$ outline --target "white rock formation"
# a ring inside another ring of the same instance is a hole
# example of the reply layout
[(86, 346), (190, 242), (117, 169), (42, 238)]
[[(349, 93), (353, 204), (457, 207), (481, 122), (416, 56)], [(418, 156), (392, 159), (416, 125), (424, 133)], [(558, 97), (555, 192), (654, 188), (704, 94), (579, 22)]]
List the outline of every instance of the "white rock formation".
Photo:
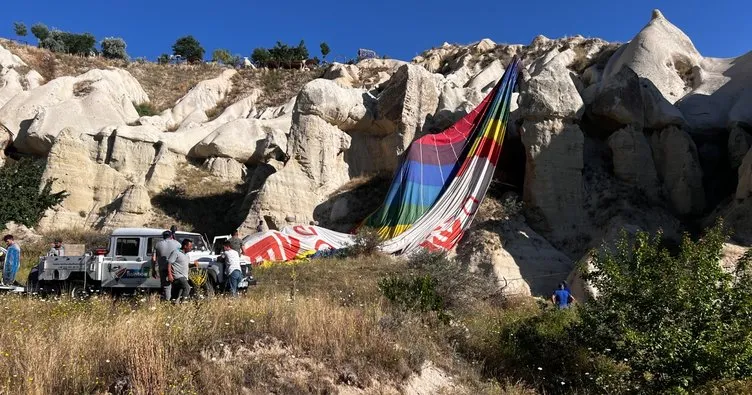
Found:
[(694, 89), (681, 99), (677, 104), (692, 128), (697, 129), (721, 129), (739, 124), (745, 124), (752, 127), (752, 90), (748, 87), (752, 86), (752, 51), (736, 58), (721, 59), (715, 58), (704, 58), (700, 64), (692, 70), (692, 76), (694, 83)]
[(531, 295), (549, 297), (558, 284), (567, 278), (573, 268), (572, 261), (519, 219), (514, 219), (507, 221), (493, 221), (475, 226), (468, 231), (457, 248), (457, 253), (460, 260), (470, 266), (471, 270), (490, 272), (496, 279), (499, 286), (506, 295)]
[(584, 135), (578, 126), (572, 122), (580, 116), (583, 103), (571, 78), (567, 66), (572, 61), (572, 53), (565, 51), (555, 56), (535, 74), (521, 83), (520, 104), (520, 116), (524, 121), (521, 128), (522, 141), (527, 154), (527, 159), (524, 189), (524, 199), (530, 208), (539, 213), (538, 218), (534, 220), (534, 225), (550, 233), (558, 240), (576, 237), (584, 218), (583, 213), (583, 197), (582, 180)]
[(651, 143), (653, 150), (653, 156), (658, 174), (663, 183), (673, 207), (678, 214), (683, 215), (700, 213), (705, 207), (705, 196), (702, 181), (703, 174), (695, 144), (687, 133), (675, 127), (670, 127), (659, 132), (654, 133), (651, 139)]
[(205, 112), (215, 107), (232, 89), (232, 78), (238, 72), (232, 68), (224, 71), (221, 75), (213, 79), (201, 81), (176, 103), (173, 108), (163, 111), (160, 115), (145, 117), (141, 117), (138, 121), (142, 124), (149, 124), (165, 129), (177, 126), (190, 126), (190, 122), (184, 122), (187, 120), (206, 120), (205, 116)]
[(61, 77), (29, 91), (20, 92), (0, 109), (0, 124), (14, 136), (14, 145), (22, 152), (43, 155), (49, 151), (59, 132), (66, 128), (78, 133), (89, 132), (108, 125), (129, 123), (139, 118), (133, 104), (149, 101), (148, 97), (136, 80), (125, 70), (113, 69), (111, 70), (92, 70), (77, 77)]
[(608, 144), (612, 151), (613, 168), (616, 177), (638, 188), (650, 198), (653, 202), (657, 202), (660, 195), (661, 187), (653, 160), (651, 148), (643, 132), (632, 127), (628, 127), (614, 132), (608, 139)]
[(608, 78), (617, 74), (625, 65), (634, 71), (639, 77), (648, 79), (653, 82), (664, 97), (673, 104), (693, 88), (689, 77), (693, 68), (700, 65), (702, 58), (689, 38), (679, 29), (668, 21), (659, 10), (654, 10), (651, 21), (627, 44), (623, 45), (610, 59), (604, 71), (604, 78)]

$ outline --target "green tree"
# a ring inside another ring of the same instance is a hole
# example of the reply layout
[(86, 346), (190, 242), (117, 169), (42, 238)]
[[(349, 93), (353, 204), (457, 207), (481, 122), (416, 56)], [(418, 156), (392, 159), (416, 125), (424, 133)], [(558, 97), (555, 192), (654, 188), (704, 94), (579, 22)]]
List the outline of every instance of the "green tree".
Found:
[(41, 43), (48, 37), (50, 32), (46, 25), (45, 25), (41, 23), (37, 23), (31, 26), (31, 31), (33, 35), (37, 38), (40, 45), (41, 47)]
[(73, 54), (74, 55), (86, 56), (95, 51), (96, 39), (91, 33), (86, 33), (80, 34), (54, 30), (49, 32), (46, 38), (40, 43), (40, 47), (48, 49), (54, 52)]
[(623, 234), (614, 251), (596, 253), (593, 258), (594, 272), (586, 276), (599, 291), (599, 297), (581, 309), (582, 322), (576, 333), (581, 333), (583, 344), (629, 366), (630, 382), (647, 392), (680, 391), (689, 390), (716, 380), (752, 378), (752, 279), (747, 269), (752, 261), (752, 253), (748, 252), (738, 263), (736, 273), (726, 273), (719, 264), (726, 235), (721, 221), (696, 242), (684, 236), (678, 254), (672, 254), (662, 243), (661, 233), (652, 237), (643, 231), (632, 238)]
[(303, 61), (308, 59), (309, 57), (309, 53), (304, 42), (304, 40), (301, 40), (294, 52), (295, 57), (295, 61)]
[(157, 63), (161, 65), (165, 65), (169, 63), (169, 55), (165, 53), (162, 53), (157, 59)]
[(212, 54), (212, 62), (219, 62), (223, 64), (228, 65), (232, 64), (233, 57), (228, 50), (224, 49), (215, 49)]
[(326, 42), (322, 42), (320, 45), (320, 49), (322, 56), (323, 59), (326, 59), (326, 56), (330, 53), (330, 49), (327, 43)]
[(108, 37), (102, 40), (100, 44), (101, 48), (101, 52), (104, 57), (112, 59), (129, 59), (126, 50), (127, 45), (125, 41), (121, 38)]
[(11, 220), (29, 227), (35, 226), (42, 217), (45, 211), (61, 203), (69, 194), (65, 191), (51, 193), (54, 179), (43, 180), (44, 165), (42, 161), (30, 159), (23, 159), (15, 163), (8, 164), (0, 169), (0, 224), (5, 224)]
[(56, 53), (67, 53), (67, 47), (61, 35), (56, 34), (54, 31), (49, 33), (47, 37), (40, 41), (39, 46), (40, 48), (44, 48)]
[(178, 39), (172, 47), (174, 55), (178, 55), (187, 60), (188, 62), (193, 63), (201, 62), (203, 59), (205, 51), (198, 41), (191, 34)]
[(14, 30), (16, 35), (20, 37), (25, 37), (28, 33), (26, 25), (22, 22), (14, 22)]
[(267, 49), (263, 48), (255, 48), (251, 56), (251, 60), (259, 67), (268, 67), (272, 57), (270, 53)]

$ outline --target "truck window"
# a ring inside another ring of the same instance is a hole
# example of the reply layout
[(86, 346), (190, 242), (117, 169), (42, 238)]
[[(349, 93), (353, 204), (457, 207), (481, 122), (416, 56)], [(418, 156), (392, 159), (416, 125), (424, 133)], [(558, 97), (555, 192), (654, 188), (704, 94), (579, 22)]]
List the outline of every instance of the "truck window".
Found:
[(135, 258), (139, 256), (140, 238), (135, 237), (133, 238), (118, 238), (116, 241), (115, 255), (125, 257), (131, 257)]
[(204, 245), (203, 238), (199, 235), (186, 234), (176, 233), (175, 237), (177, 241), (181, 243), (185, 238), (190, 239), (193, 243), (193, 251), (201, 251), (206, 250), (206, 246)]
[(148, 256), (154, 253), (156, 244), (164, 238), (160, 237), (152, 237), (147, 240), (147, 248), (146, 252)]

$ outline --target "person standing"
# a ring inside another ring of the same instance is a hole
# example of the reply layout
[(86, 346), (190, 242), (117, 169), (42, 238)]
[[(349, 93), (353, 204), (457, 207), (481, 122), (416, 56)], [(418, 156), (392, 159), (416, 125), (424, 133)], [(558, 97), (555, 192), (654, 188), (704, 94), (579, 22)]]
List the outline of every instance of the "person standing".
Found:
[(65, 256), (65, 251), (60, 238), (56, 238), (53, 245), (50, 249), (47, 254), (47, 256)]
[(182, 299), (188, 297), (191, 288), (188, 282), (188, 279), (190, 260), (187, 254), (192, 251), (193, 245), (192, 241), (189, 239), (184, 239), (181, 244), (181, 248), (172, 252), (168, 259), (168, 280), (176, 290), (175, 303), (180, 303)]
[(240, 256), (242, 253), (242, 241), (239, 237), (239, 233), (238, 230), (234, 230), (232, 234), (230, 239), (228, 240), (233, 250), (235, 250)]
[(240, 257), (237, 251), (233, 247), (229, 240), (223, 244), (224, 251), (223, 254), (223, 258), (225, 265), (225, 273), (227, 276), (227, 280), (229, 284), (229, 288), (232, 296), (237, 296), (238, 286), (242, 278), (242, 274), (240, 262)]
[(9, 285), (14, 285), (16, 274), (20, 266), (21, 256), (21, 250), (19, 246), (15, 241), (13, 235), (9, 234), (2, 237), (7, 247), (7, 251), (5, 256), (2, 274), (2, 284)]
[(156, 278), (157, 274), (159, 275), (161, 288), (162, 288), (162, 300), (171, 300), (172, 296), (172, 291), (171, 282), (168, 278), (168, 259), (173, 252), (178, 250), (181, 248), (181, 244), (175, 240), (172, 231), (164, 231), (162, 235), (164, 239), (156, 243), (152, 257), (152, 277)]
[(561, 309), (566, 309), (570, 307), (571, 303), (575, 302), (574, 298), (569, 291), (566, 282), (559, 283), (558, 289), (553, 292), (551, 299), (554, 305)]

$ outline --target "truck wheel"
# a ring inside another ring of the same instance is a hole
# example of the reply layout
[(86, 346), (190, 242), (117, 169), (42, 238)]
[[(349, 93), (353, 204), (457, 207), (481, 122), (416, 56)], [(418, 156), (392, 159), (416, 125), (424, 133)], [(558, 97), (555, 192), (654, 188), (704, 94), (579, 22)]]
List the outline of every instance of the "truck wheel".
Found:
[(38, 276), (39, 274), (37, 270), (32, 270), (29, 274), (27, 278), (26, 287), (26, 292), (34, 294), (39, 292), (39, 285)]
[(66, 292), (71, 299), (75, 299), (80, 300), (87, 299), (90, 295), (84, 287), (83, 283), (76, 282), (72, 282), (67, 284)]

